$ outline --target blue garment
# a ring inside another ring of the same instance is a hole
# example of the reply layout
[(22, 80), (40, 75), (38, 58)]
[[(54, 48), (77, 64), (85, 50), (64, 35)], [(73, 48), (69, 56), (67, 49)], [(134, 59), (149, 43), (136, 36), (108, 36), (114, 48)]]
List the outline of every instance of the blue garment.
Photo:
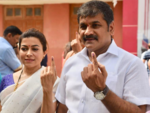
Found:
[(14, 50), (10, 43), (5, 39), (1, 37), (0, 38), (0, 71), (2, 78), (6, 75), (11, 74), (15, 71), (13, 70), (16, 70), (21, 64), (19, 60), (16, 55)]
[(0, 75), (0, 84), (2, 80), (1, 72)]
[(13, 84), (14, 84), (13, 74), (8, 75), (4, 76), (1, 82), (0, 87), (0, 92), (9, 86)]
[(47, 64), (47, 58), (48, 60), (47, 56), (47, 54), (42, 61), (41, 64), (41, 66), (45, 66), (46, 68)]

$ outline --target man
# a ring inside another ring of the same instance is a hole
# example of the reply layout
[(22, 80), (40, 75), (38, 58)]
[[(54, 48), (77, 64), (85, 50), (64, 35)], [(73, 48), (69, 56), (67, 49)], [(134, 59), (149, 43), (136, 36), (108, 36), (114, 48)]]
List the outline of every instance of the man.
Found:
[(68, 52), (63, 63), (63, 66), (68, 59), (69, 58), (75, 54), (81, 51), (83, 47), (83, 42), (82, 44), (81, 39), (78, 32), (76, 32), (76, 38), (75, 39), (71, 41), (71, 48), (72, 50)]
[(56, 99), (60, 102), (58, 106), (57, 113), (145, 113), (147, 105), (150, 105), (150, 89), (148, 83), (148, 79), (146, 71), (142, 62), (139, 58), (125, 51), (117, 46), (112, 38), (111, 38), (114, 32), (114, 28), (113, 13), (110, 7), (105, 3), (101, 1), (91, 1), (84, 4), (79, 8), (78, 13), (79, 33), (84, 43), (85, 47), (82, 51), (73, 56), (67, 60), (64, 66), (61, 77), (60, 82), (56, 94)]
[[(148, 43), (148, 49), (141, 54), (141, 59), (143, 62), (144, 64), (145, 60), (143, 58), (146, 52), (149, 51), (150, 51), (150, 43)], [(145, 66), (147, 66), (146, 64)]]
[[(148, 77), (150, 74), (150, 59), (149, 61), (150, 57), (150, 42), (148, 45), (148, 50), (143, 52), (141, 56), (141, 60), (142, 60), (144, 64), (146, 69), (147, 69)], [(146, 53), (146, 54), (145, 55), (145, 53)]]
[(144, 63), (147, 70), (148, 76), (150, 75), (150, 42), (148, 45), (149, 49), (142, 54), (141, 58), (143, 62)]
[(5, 75), (12, 74), (12, 73), (21, 69), (21, 64), (17, 57), (13, 48), (15, 48), (17, 46), (18, 40), (20, 36), (23, 33), (15, 26), (10, 26), (8, 27), (4, 30), (3, 37), (0, 37), (0, 69), (1, 77), (4, 77)]
[(145, 62), (145, 66), (147, 69), (147, 61), (146, 63), (145, 59), (143, 59), (144, 56), (146, 52), (150, 52), (150, 43), (148, 43), (148, 49), (141, 54), (141, 59), (143, 62), (144, 64)]

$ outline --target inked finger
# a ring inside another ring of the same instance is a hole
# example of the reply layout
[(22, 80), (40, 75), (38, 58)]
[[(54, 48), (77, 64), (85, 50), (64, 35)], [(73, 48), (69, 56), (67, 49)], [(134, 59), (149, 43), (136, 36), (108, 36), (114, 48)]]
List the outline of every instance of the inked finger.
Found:
[(93, 69), (96, 70), (98, 69), (98, 64), (95, 53), (93, 52), (91, 52), (92, 60), (93, 65)]
[(54, 57), (52, 55), (51, 60), (51, 69), (54, 73), (55, 67)]
[(89, 64), (88, 67), (88, 73), (91, 74), (93, 70), (93, 68), (92, 64)]
[(56, 65), (55, 67), (55, 76), (57, 76)]

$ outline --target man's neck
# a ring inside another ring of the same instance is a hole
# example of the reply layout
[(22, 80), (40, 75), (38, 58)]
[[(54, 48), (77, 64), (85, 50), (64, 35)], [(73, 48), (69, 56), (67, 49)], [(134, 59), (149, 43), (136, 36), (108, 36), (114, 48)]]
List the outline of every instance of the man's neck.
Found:
[(87, 54), (90, 60), (91, 60), (91, 52), (95, 52), (97, 58), (100, 54), (101, 54), (105, 53), (108, 49), (110, 45), (112, 42), (112, 40), (110, 43), (102, 48), (95, 51), (89, 50), (88, 48), (87, 53)]

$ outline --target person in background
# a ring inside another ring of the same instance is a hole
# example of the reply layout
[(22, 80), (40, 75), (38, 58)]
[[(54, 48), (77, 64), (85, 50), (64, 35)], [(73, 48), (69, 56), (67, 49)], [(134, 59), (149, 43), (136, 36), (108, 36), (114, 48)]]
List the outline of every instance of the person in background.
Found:
[(72, 51), (71, 42), (69, 42), (65, 45), (64, 50), (62, 54), (62, 68), (64, 66), (65, 60), (66, 57), (69, 52)]
[(55, 97), (59, 102), (57, 113), (145, 113), (150, 105), (150, 88), (148, 82), (148, 78), (147, 73), (142, 61), (137, 57), (130, 53), (118, 47), (112, 37), (114, 34), (114, 22), (113, 11), (107, 3), (100, 1), (96, 0), (92, 0), (83, 4), (79, 9), (77, 13), (78, 18), (79, 30), (79, 34), (85, 46), (82, 50), (68, 59), (65, 64), (61, 74), (61, 78), (57, 89)]
[(143, 58), (145, 53), (148, 51), (150, 51), (150, 43), (148, 43), (148, 49), (141, 54), (141, 59), (144, 63), (145, 62)]
[(65, 65), (65, 63), (68, 59), (69, 58), (77, 53), (81, 51), (84, 46), (81, 40), (80, 36), (78, 32), (76, 32), (76, 38), (75, 39), (71, 41), (71, 46), (72, 50), (69, 52), (67, 54), (65, 58), (64, 63)]
[(47, 54), (46, 54), (41, 63), (41, 66), (45, 66), (46, 68), (48, 59), (47, 57)]
[(71, 50), (72, 52), (71, 42), (69, 42), (65, 45), (64, 50), (63, 58), (65, 59), (67, 55)]
[(19, 49), (19, 45), (17, 43), (17, 46), (13, 48), (17, 57), (19, 60), (20, 61)]
[(19, 28), (18, 28), (15, 26), (10, 26), (8, 27), (4, 30), (3, 37), (0, 37), (0, 69), (1, 77), (3, 78), (5, 75), (12, 74), (12, 73), (17, 71), (21, 69), (21, 63), (17, 57), (13, 48), (15, 48), (17, 46), (18, 40), (20, 36), (22, 33)]
[(4, 76), (0, 85), (0, 91), (3, 91), (0, 93), (0, 97), (2, 108), (2, 109), (1, 113), (54, 113), (56, 109), (56, 106), (57, 102), (54, 96), (57, 86), (59, 82), (59, 78), (57, 77), (56, 72), (54, 60), (52, 56), (51, 62), (51, 66), (46, 67), (42, 66), (41, 67), (41, 62), (44, 56), (46, 55), (47, 51), (47, 44), (45, 36), (40, 32), (35, 29), (29, 29), (20, 36), (19, 43), (19, 51), (20, 59), (23, 65), (22, 69), (12, 74), (11, 74)]
[(150, 76), (150, 44), (149, 42), (148, 47), (149, 49), (147, 51), (143, 52), (141, 56), (141, 60), (142, 60), (144, 64), (146, 69), (147, 69), (148, 76)]

